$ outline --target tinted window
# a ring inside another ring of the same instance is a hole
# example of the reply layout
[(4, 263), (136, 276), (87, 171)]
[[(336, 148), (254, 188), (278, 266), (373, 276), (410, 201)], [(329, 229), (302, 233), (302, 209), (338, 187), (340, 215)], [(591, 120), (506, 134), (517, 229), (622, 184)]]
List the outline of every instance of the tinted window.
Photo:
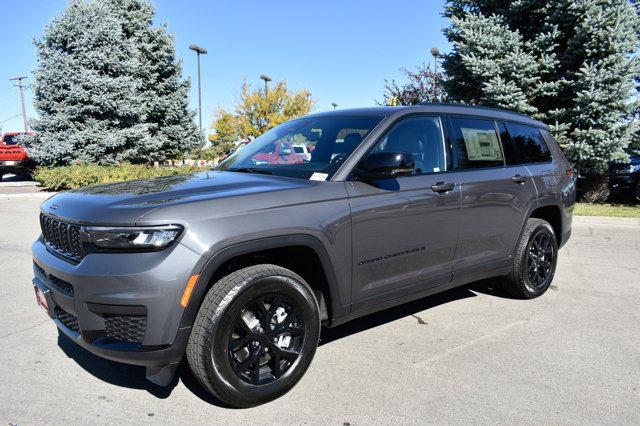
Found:
[(513, 143), (507, 130), (505, 123), (499, 122), (498, 126), (500, 134), (500, 138), (502, 143), (504, 157), (507, 165), (516, 165), (521, 164), (521, 161)]
[(13, 135), (5, 135), (3, 141), (4, 144), (7, 145), (15, 145), (17, 142), (17, 138)]
[(459, 164), (460, 168), (467, 169), (502, 166), (504, 165), (503, 154), (494, 121), (490, 120), (469, 118), (453, 118), (451, 119)]
[(511, 123), (507, 123), (506, 125), (517, 151), (518, 151), (523, 163), (538, 163), (551, 161), (551, 155), (547, 146), (539, 129), (526, 125)]
[(410, 118), (402, 121), (393, 127), (391, 131), (374, 147), (373, 152), (403, 152), (411, 154), (415, 164), (414, 174), (436, 173), (449, 170), (448, 162), (451, 158), (447, 153), (443, 136), (441, 121), (439, 117), (430, 117), (424, 116)]

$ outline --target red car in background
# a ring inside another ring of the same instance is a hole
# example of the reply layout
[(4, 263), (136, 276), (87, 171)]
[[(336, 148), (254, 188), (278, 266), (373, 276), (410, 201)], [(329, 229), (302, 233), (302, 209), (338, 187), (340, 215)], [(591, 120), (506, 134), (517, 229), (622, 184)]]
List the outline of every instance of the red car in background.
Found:
[(269, 152), (260, 152), (255, 154), (253, 158), (257, 164), (302, 164), (308, 157), (304, 154), (299, 154), (295, 152), (292, 143), (281, 141), (268, 146)]
[[(29, 158), (24, 148), (18, 144), (19, 136), (25, 134), (25, 132), (8, 132), (3, 134), (0, 140), (0, 181), (4, 174), (30, 175), (35, 167), (34, 161)], [(32, 135), (34, 132), (27, 132), (26, 134)]]

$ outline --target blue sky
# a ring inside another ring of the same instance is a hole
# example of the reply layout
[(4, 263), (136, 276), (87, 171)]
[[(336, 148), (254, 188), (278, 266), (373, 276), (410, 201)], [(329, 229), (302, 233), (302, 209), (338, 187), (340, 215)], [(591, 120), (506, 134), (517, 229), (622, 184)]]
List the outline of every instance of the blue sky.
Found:
[[(169, 31), (175, 35), (178, 56), (183, 62), (184, 75), (192, 77), (191, 105), (195, 109), (197, 105), (195, 54), (188, 49), (189, 44), (195, 43), (206, 48), (210, 54), (202, 57), (203, 125), (209, 125), (218, 106), (231, 107), (236, 99), (244, 77), (252, 84), (263, 84), (258, 75), (265, 73), (275, 80), (287, 80), (292, 88), (309, 88), (317, 102), (316, 111), (330, 109), (333, 101), (343, 108), (373, 105), (376, 99), (380, 99), (385, 78), (399, 78), (399, 67), (411, 67), (431, 58), (428, 50), (435, 46), (446, 52), (450, 48), (440, 30), (448, 24), (442, 16), (444, 0), (400, 0), (395, 2), (378, 0), (254, 1), (215, 0), (151, 0), (156, 8), (156, 23), (167, 23)], [(0, 127), (3, 131), (21, 130), (22, 117), (4, 121), (20, 113), (19, 94), (8, 79), (17, 75), (27, 75), (32, 82), (32, 71), (36, 66), (35, 50), (32, 43), (33, 37), (40, 37), (46, 24), (66, 7), (67, 0), (1, 0), (0, 11), (3, 21), (0, 45)], [(31, 106), (31, 93), (27, 90), (27, 115), (32, 116), (36, 113)]]

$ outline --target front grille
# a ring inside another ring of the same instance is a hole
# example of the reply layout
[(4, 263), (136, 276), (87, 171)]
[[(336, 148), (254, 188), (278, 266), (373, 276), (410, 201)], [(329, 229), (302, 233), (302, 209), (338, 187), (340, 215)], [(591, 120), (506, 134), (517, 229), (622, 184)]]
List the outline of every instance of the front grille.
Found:
[(64, 222), (43, 214), (40, 214), (40, 221), (42, 233), (46, 243), (54, 250), (66, 256), (79, 260), (83, 258), (83, 253), (82, 244), (80, 240), (80, 226)]
[(59, 278), (52, 275), (50, 275), (50, 279), (53, 286), (57, 288), (57, 289), (70, 295), (74, 295), (74, 290), (73, 286), (69, 283)]
[(126, 315), (104, 314), (105, 322), (105, 329), (107, 336), (115, 340), (122, 342), (142, 343), (146, 328), (146, 316), (134, 315), (124, 316)]
[(55, 307), (54, 313), (58, 320), (62, 322), (67, 328), (77, 333), (81, 332), (80, 330), (77, 317), (69, 313), (58, 307)]

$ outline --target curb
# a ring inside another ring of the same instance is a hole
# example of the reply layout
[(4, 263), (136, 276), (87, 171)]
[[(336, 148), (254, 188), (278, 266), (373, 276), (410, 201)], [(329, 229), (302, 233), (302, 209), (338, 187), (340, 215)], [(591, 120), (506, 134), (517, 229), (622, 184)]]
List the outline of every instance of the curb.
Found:
[(57, 194), (57, 192), (33, 192), (29, 193), (0, 193), (0, 199), (8, 199), (25, 198), (29, 198), (46, 199), (52, 196)]
[(593, 216), (574, 216), (573, 223), (589, 224), (610, 225), (636, 226), (640, 226), (640, 218), (631, 218), (615, 217)]

